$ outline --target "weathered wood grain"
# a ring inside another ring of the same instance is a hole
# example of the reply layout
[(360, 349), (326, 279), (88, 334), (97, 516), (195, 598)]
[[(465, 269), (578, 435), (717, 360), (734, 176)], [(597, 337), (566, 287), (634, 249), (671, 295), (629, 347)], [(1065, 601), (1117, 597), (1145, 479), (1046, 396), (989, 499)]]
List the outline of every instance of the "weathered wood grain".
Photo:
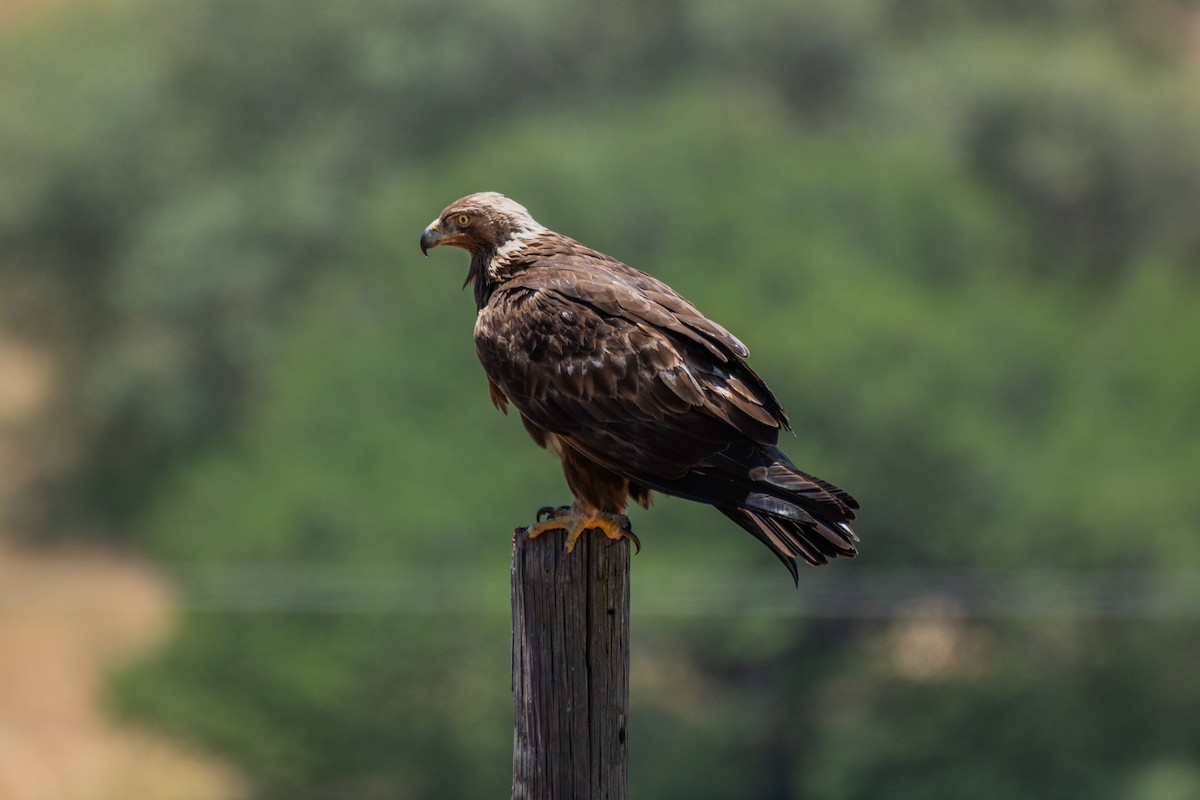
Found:
[(562, 553), (564, 536), (552, 531), (530, 540), (518, 541), (512, 564), (513, 684), (515, 718), (512, 797), (516, 800), (625, 800), (627, 796), (627, 731), (629, 672), (629, 540), (612, 541), (594, 530), (583, 535), (571, 555)]

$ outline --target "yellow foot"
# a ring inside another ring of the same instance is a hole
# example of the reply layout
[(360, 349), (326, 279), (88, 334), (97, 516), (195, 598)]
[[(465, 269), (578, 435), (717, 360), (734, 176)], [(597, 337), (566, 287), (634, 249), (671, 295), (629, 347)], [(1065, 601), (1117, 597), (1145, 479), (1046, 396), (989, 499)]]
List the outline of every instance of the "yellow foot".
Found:
[(628, 539), (634, 543), (636, 552), (640, 552), (640, 542), (631, 529), (628, 517), (624, 515), (597, 511), (585, 512), (569, 507), (546, 507), (539, 510), (536, 523), (521, 531), (521, 538), (535, 538), (548, 531), (555, 530), (564, 530), (567, 535), (565, 553), (571, 553), (584, 531), (593, 529), (601, 531), (607, 538), (615, 540)]

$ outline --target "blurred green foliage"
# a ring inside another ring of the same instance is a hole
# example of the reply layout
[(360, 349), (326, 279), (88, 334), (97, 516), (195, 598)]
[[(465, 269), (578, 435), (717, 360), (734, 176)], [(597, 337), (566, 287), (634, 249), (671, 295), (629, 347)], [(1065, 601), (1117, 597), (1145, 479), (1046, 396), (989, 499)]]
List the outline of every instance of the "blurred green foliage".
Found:
[[(490, 797), (507, 790), (510, 734), (505, 576), (510, 529), (566, 494), (555, 465), (490, 405), (470, 341), (471, 299), (456, 292), (467, 259), (441, 250), (422, 261), (415, 243), (421, 229), (451, 199), (489, 188), (517, 197), (544, 223), (661, 276), (740, 336), (792, 415), (799, 436), (783, 445), (801, 465), (845, 486), (862, 499), (863, 560), (829, 567), (1200, 568), (1196, 468), (1200, 463), (1199, 316), (1200, 107), (1183, 2), (868, 0), (802, 3), (470, 2), (136, 1), (63, 8), (0, 38), (0, 306), (6, 328), (40, 340), (58, 356), (67, 382), (57, 419), (79, 459), (42, 492), (40, 536), (106, 536), (173, 564), (394, 565), (434, 576), (474, 614), (432, 590), (426, 607), (371, 613), (197, 611), (167, 650), (117, 678), (120, 707), (235, 759), (265, 798)], [(907, 621), (697, 615), (696, 619), (636, 618), (632, 785), (643, 798), (1164, 798), (1193, 796), (1200, 786), (1195, 620)], [(757, 570), (791, 591), (767, 552), (708, 510), (669, 500), (636, 521), (648, 548), (634, 563), (634, 594), (673, 574)]]

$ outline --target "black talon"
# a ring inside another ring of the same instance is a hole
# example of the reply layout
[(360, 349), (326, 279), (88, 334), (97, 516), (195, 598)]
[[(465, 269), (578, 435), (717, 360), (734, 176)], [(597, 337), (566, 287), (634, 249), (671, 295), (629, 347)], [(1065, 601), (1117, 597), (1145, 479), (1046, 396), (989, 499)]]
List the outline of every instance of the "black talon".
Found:
[(540, 522), (568, 514), (572, 511), (570, 506), (545, 506), (538, 510), (535, 517), (536, 522)]
[[(632, 541), (635, 547), (635, 555), (639, 553), (641, 547), (639, 538), (627, 527), (622, 528), (625, 537)], [(610, 546), (617, 544), (620, 540), (614, 539), (609, 542)]]

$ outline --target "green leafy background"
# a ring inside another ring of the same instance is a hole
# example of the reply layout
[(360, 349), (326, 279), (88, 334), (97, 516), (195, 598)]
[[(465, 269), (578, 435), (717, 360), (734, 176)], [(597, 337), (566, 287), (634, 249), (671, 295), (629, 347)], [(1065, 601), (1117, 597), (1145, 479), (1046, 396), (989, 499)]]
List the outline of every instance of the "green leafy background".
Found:
[[(128, 0), (65, 5), (0, 34), (0, 323), (53, 351), (66, 381), (53, 421), (74, 458), (13, 512), (41, 542), (88, 540), (146, 553), (177, 575), (188, 611), (167, 647), (112, 679), (113, 709), (221, 754), (247, 772), (257, 798), (488, 798), (509, 791), (511, 734), (507, 601), (508, 533), (538, 507), (567, 499), (556, 464), (491, 407), (471, 343), (472, 300), (458, 291), (467, 259), (455, 250), (420, 258), (416, 237), (444, 205), (469, 191), (500, 190), (524, 203), (542, 222), (662, 277), (738, 335), (791, 414), (798, 434), (783, 445), (800, 465), (845, 486), (861, 499), (862, 558), (802, 573), (799, 593), (767, 551), (710, 510), (669, 499), (634, 520), (646, 548), (634, 561), (631, 785), (637, 798), (1052, 798), (1166, 800), (1200, 795), (1199, 491), (1200, 459), (1200, 128), (1194, 2), (854, 0), (661, 3), (428, 0)], [(971, 606), (978, 576), (1009, 576), (1008, 601)], [(883, 598), (868, 614), (854, 607), (855, 592)], [(1083, 581), (1100, 599), (1061, 597)], [(870, 595), (906, 574), (905, 592)]]

